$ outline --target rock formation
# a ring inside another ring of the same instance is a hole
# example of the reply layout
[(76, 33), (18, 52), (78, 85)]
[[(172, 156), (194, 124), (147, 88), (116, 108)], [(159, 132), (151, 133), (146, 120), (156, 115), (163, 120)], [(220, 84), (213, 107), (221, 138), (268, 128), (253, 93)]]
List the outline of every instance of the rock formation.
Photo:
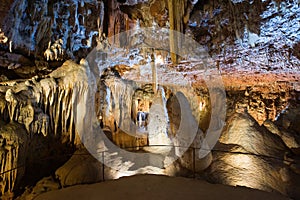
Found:
[[(3, 197), (12, 199), (25, 190), (20, 199), (33, 198), (42, 193), (78, 184), (92, 183), (136, 174), (147, 173), (196, 177), (200, 176), (214, 183), (244, 186), (272, 192), (276, 191), (293, 198), (299, 198), (300, 155), (299, 116), (300, 85), (299, 62), (299, 31), (300, 7), (297, 1), (202, 1), (180, 0), (176, 1), (158, 0), (123, 0), (101, 1), (90, 0), (38, 1), (27, 0), (0, 1), (0, 190)], [(216, 147), (210, 152), (215, 142), (207, 137), (212, 135), (216, 138), (223, 132)], [(221, 75), (227, 95), (220, 84), (212, 78)], [(169, 29), (185, 33), (185, 37), (174, 32)], [(202, 48), (196, 48), (198, 44), (193, 39), (200, 43)]]
[(8, 193), (12, 193), (15, 188), (17, 187), (25, 173), (25, 165), (28, 147), (29, 140), (29, 136), (27, 135), (26, 131), (23, 126), (15, 122), (10, 123), (5, 125), (4, 121), (0, 121), (1, 126), (0, 131), (0, 140), (1, 158), (0, 156), (1, 162), (0, 170), (1, 178), (1, 194)]

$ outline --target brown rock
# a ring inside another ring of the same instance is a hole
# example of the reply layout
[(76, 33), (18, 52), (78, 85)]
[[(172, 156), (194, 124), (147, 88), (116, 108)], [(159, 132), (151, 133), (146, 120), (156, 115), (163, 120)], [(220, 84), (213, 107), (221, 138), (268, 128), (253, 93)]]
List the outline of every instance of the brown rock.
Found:
[(71, 158), (63, 166), (58, 169), (55, 173), (60, 182), (63, 187), (81, 184), (94, 183), (99, 182), (103, 179), (102, 172), (102, 163), (97, 160), (85, 150), (81, 149), (83, 150), (77, 150)]

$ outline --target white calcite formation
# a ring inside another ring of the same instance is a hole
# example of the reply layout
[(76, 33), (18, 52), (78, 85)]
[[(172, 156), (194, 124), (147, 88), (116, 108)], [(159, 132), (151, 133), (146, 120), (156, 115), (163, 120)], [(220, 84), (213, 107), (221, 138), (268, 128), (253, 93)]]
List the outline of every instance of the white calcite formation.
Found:
[(53, 43), (49, 42), (48, 47), (44, 53), (44, 57), (45, 57), (47, 61), (58, 61), (63, 59), (64, 53), (63, 45), (63, 41), (62, 39), (58, 39)]
[[(124, 131), (129, 133), (131, 132), (135, 132), (135, 123), (134, 125), (131, 119), (132, 100), (132, 97), (134, 93), (134, 87), (136, 87), (134, 83), (131, 83), (121, 79), (113, 77), (110, 78), (106, 80), (105, 81), (105, 82), (109, 90), (107, 94), (106, 101), (106, 107), (112, 111), (109, 115), (113, 115), (117, 126)], [(108, 116), (102, 115), (106, 118)], [(113, 106), (114, 104), (114, 108), (112, 108)]]
[(29, 80), (18, 82), (6, 82), (0, 83), (0, 115), (2, 119), (0, 119), (0, 161), (0, 171), (1, 193), (9, 192), (13, 191), (17, 183), (22, 176), (25, 165), (27, 143), (29, 137), (33, 137), (37, 134), (41, 134), (44, 136), (61, 138), (61, 141), (74, 144), (80, 144), (79, 140), (75, 138), (74, 117), (75, 99), (80, 98), (82, 93), (87, 89), (88, 85), (87, 74), (89, 71), (87, 66), (79, 65), (71, 61), (67, 61), (61, 67), (54, 71), (47, 77), (40, 80), (33, 78)]
[(165, 93), (163, 89), (164, 88), (160, 88), (152, 103), (149, 114), (149, 123), (148, 127), (149, 133), (149, 145), (153, 146), (157, 145), (158, 147), (154, 149), (155, 148), (150, 148), (149, 150), (153, 152), (168, 153), (172, 148), (172, 144), (171, 140), (168, 136), (168, 120), (169, 122), (166, 106), (166, 102)]

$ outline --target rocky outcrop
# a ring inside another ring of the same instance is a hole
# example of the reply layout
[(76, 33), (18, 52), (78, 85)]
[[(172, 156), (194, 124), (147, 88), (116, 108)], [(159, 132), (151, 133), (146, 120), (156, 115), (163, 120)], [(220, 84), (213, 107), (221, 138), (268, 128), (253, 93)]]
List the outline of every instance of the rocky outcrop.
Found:
[(215, 148), (213, 152), (213, 160), (211, 166), (206, 170), (206, 174), (209, 180), (220, 183), (232, 185), (237, 185), (261, 189), (261, 190), (270, 191), (276, 190), (283, 194), (297, 198), (298, 196), (297, 192), (298, 182), (294, 179), (300, 175), (295, 174), (294, 166), (298, 161), (298, 157), (293, 154), (291, 150), (285, 144), (291, 147), (291, 145), (283, 134), (281, 134), (277, 126), (269, 123), (265, 123), (268, 128), (258, 125), (256, 121), (248, 114), (244, 113), (235, 113), (227, 122), (227, 127), (224, 131), (220, 139), (220, 143)]
[[(296, 148), (294, 149), (300, 148), (300, 140), (299, 135), (294, 132), (293, 130), (289, 130), (277, 127), (273, 122), (268, 120), (269, 121), (265, 121), (263, 125), (271, 132), (274, 134), (279, 136), (283, 141), (287, 147), (291, 149)], [(277, 123), (279, 122), (277, 121), (276, 121)]]
[(241, 146), (247, 153), (263, 156), (273, 157), (277, 157), (283, 159), (285, 153), (289, 152), (288, 148), (284, 144), (280, 137), (271, 133), (266, 129), (264, 127), (260, 127), (257, 123), (252, 117), (247, 114), (243, 113), (238, 113), (233, 115), (229, 120), (228, 118), (228, 124), (226, 129), (222, 135), (219, 140), (221, 143), (228, 144), (232, 144)]
[(289, 101), (292, 97), (292, 87), (286, 82), (278, 83), (274, 83), (268, 84), (257, 85), (246, 87), (241, 87), (240, 89), (236, 89), (228, 90), (227, 97), (231, 100), (227, 102), (227, 104), (229, 113), (232, 114), (236, 111), (240, 112), (247, 111), (261, 126), (266, 120), (274, 121), (287, 109), (289, 105)]

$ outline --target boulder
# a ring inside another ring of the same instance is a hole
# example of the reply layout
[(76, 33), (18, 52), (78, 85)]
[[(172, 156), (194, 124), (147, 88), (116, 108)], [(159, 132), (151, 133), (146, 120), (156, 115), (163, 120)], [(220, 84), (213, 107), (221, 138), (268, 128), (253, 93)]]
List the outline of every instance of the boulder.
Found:
[(59, 180), (62, 187), (70, 186), (74, 185), (83, 184), (94, 183), (99, 182), (103, 180), (102, 169), (103, 171), (102, 163), (97, 160), (84, 149), (80, 149), (82, 150), (77, 150), (69, 160), (62, 166), (58, 169), (56, 170), (55, 174), (58, 179)]

